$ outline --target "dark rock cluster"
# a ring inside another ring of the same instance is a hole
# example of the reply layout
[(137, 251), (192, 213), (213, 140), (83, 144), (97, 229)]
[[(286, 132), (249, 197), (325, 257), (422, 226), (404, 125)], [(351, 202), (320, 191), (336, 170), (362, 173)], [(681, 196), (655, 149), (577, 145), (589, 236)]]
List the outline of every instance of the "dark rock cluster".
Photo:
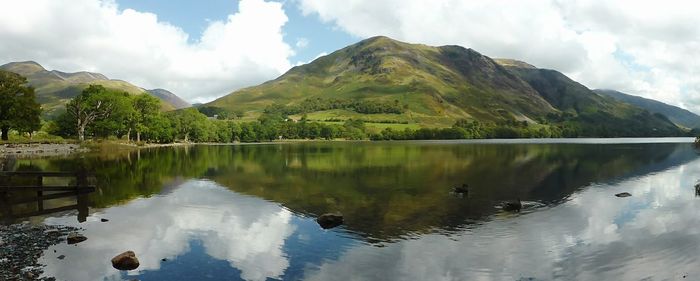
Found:
[(55, 280), (54, 278), (48, 277), (40, 277), (43, 271), (42, 266), (37, 263), (38, 259), (42, 256), (43, 252), (51, 246), (66, 241), (67, 234), (78, 230), (74, 227), (21, 224), (16, 224), (7, 226), (0, 225), (0, 280)]

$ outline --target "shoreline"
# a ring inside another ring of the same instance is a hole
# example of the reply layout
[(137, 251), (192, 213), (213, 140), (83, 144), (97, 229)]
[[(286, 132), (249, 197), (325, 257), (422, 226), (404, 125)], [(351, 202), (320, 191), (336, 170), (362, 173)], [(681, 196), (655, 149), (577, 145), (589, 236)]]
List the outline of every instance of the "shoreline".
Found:
[(36, 225), (25, 223), (19, 223), (10, 225), (0, 225), (0, 280), (57, 280), (52, 277), (42, 276), (44, 265), (38, 263), (39, 259), (49, 247), (57, 244), (66, 242), (66, 237), (71, 233), (79, 230), (78, 228), (66, 226)]
[(6, 144), (0, 144), (0, 158), (6, 157), (19, 158), (43, 157), (64, 156), (76, 153), (87, 152), (91, 150), (75, 143), (8, 143)]
[(310, 143), (349, 143), (353, 142), (366, 143), (401, 143), (405, 142), (436, 143), (493, 144), (525, 143), (548, 144), (604, 144), (627, 143), (693, 143), (694, 139), (690, 137), (641, 137), (639, 138), (531, 138), (509, 139), (465, 139), (443, 140), (357, 140), (335, 139), (331, 140), (317, 139), (288, 139), (263, 142), (233, 142), (225, 143), (203, 142), (199, 143), (189, 142), (180, 142), (160, 144), (156, 143), (148, 143), (140, 145), (135, 143), (107, 141), (89, 141), (82, 144), (78, 143), (6, 143), (0, 144), (0, 158), (22, 158), (67, 156), (80, 153), (96, 152), (102, 150), (108, 150), (112, 148), (123, 149), (142, 149), (172, 147), (181, 147), (201, 145), (218, 146), (241, 145), (264, 145)]

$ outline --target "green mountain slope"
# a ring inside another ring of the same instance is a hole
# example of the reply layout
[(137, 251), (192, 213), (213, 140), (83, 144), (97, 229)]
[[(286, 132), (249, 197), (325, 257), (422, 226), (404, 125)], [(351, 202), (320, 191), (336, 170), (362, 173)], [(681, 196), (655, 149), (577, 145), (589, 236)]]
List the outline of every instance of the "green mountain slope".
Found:
[[(280, 77), (258, 86), (241, 90), (208, 104), (212, 106), (241, 111), (251, 115), (259, 114), (266, 106), (276, 103), (287, 105), (298, 104), (307, 99), (337, 99), (397, 103), (406, 108), (405, 112), (380, 118), (394, 118), (424, 125), (449, 126), (456, 120), (462, 118), (495, 121), (513, 118), (527, 120), (556, 111), (529, 86), (489, 58), (469, 49), (456, 46), (433, 47), (403, 43), (384, 37), (373, 37), (315, 60), (309, 64), (295, 67)], [(348, 116), (354, 115), (346, 112)]]
[(319, 58), (308, 64), (295, 67), (275, 80), (232, 93), (203, 106), (241, 113), (247, 118), (255, 118), (271, 107), (282, 108), (296, 119), (305, 113), (311, 121), (341, 121), (352, 117), (374, 122), (388, 121), (412, 124), (416, 127), (450, 127), (459, 119), (506, 124), (521, 121), (536, 126), (557, 126), (572, 131), (579, 136), (632, 136), (677, 135), (684, 133), (665, 117), (596, 93), (556, 71), (536, 68), (526, 63), (512, 60), (494, 60), (473, 50), (457, 46), (434, 47), (400, 42), (386, 37), (373, 37)]
[[(77, 95), (90, 84), (98, 84), (108, 88), (127, 92), (131, 94), (142, 94), (146, 90), (122, 80), (112, 80), (103, 75), (98, 73), (84, 72), (68, 73), (55, 70), (49, 71), (39, 64), (32, 61), (25, 62), (13, 62), (0, 66), (0, 69), (17, 73), (27, 78), (30, 85), (34, 87), (36, 91), (38, 101), (42, 106), (45, 117), (50, 117), (54, 116), (63, 109), (63, 107), (69, 100)], [(168, 99), (164, 99), (156, 95), (153, 95), (162, 99), (162, 110), (166, 111), (173, 110), (177, 107), (172, 105)]]
[(615, 136), (620, 135), (631, 136), (654, 135), (652, 136), (678, 135), (679, 128), (664, 115), (612, 98), (606, 95), (600, 95), (557, 71), (546, 69), (539, 69), (526, 63), (509, 60), (496, 59), (499, 63), (532, 86), (539, 94), (562, 113), (558, 116), (548, 116), (549, 121), (569, 122), (584, 131), (591, 132), (596, 136)]
[(671, 121), (680, 126), (688, 128), (700, 128), (700, 116), (687, 110), (658, 101), (627, 94), (614, 90), (596, 89), (595, 92), (601, 95), (608, 96), (616, 99), (636, 106), (647, 110), (654, 113), (659, 113), (668, 117)]

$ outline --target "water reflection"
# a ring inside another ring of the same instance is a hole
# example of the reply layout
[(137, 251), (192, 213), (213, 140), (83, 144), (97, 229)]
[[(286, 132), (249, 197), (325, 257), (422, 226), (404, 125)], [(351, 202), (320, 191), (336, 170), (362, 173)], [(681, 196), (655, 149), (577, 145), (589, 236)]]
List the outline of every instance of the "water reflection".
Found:
[(88, 215), (88, 194), (95, 191), (94, 186), (89, 184), (89, 177), (86, 173), (66, 172), (47, 172), (31, 169), (31, 165), (27, 170), (25, 166), (13, 171), (0, 171), (0, 223), (5, 224), (17, 223), (26, 218), (73, 210), (77, 210), (78, 222), (85, 222)]
[[(131, 279), (148, 280), (477, 280), (516, 280), (523, 277), (538, 280), (603, 280), (676, 279), (685, 275), (699, 277), (700, 271), (693, 268), (700, 243), (698, 200), (693, 187), (700, 174), (698, 154), (690, 144), (444, 144), (436, 143), (322, 144), (251, 146), (202, 146), (186, 149), (160, 149), (120, 155), (108, 154), (75, 159), (34, 160), (34, 166), (52, 170), (66, 170), (80, 166), (91, 166), (101, 183), (90, 197), (94, 213), (84, 225), (89, 240), (75, 247), (59, 246), (46, 252), (47, 274), (67, 280)], [(143, 263), (134, 276), (121, 275), (107, 263), (113, 255), (133, 249)], [(323, 230), (312, 220), (317, 214), (339, 211), (345, 214), (345, 226), (329, 231)], [(521, 214), (504, 213), (495, 206), (518, 197), (527, 202)], [(469, 183), (469, 194), (461, 199), (450, 194), (452, 186)], [(44, 220), (49, 223), (71, 224), (76, 220), (68, 216), (54, 216)], [(630, 191), (632, 198), (617, 198), (613, 194)], [(108, 223), (98, 222), (102, 217), (110, 219)], [(66, 260), (54, 259), (64, 253)]]
[[(633, 178), (613, 184), (598, 184), (575, 195), (569, 202), (528, 215), (494, 220), (460, 233), (451, 239), (435, 234), (387, 245), (378, 256), (376, 247), (356, 246), (337, 261), (325, 264), (307, 280), (344, 280), (352, 278), (359, 280), (516, 280), (522, 278), (533, 278), (537, 280), (678, 280), (686, 276), (695, 281), (700, 275), (697, 254), (700, 250), (700, 201), (693, 197), (693, 182), (700, 177), (700, 160), (659, 173)], [(611, 195), (622, 191), (629, 191), (634, 195), (624, 200)]]
[[(85, 225), (85, 234), (89, 239), (78, 246), (60, 245), (48, 250), (43, 262), (47, 263), (46, 274), (62, 280), (95, 280), (119, 278), (119, 272), (111, 268), (108, 261), (115, 255), (127, 250), (136, 252), (141, 263), (139, 272), (155, 271), (160, 269), (163, 258), (174, 261), (191, 251), (190, 246), (193, 241), (198, 241), (202, 249), (210, 259), (227, 261), (231, 267), (239, 270), (241, 278), (247, 280), (264, 280), (281, 276), (290, 263), (281, 251), (284, 241), (295, 229), (289, 222), (292, 213), (274, 204), (266, 204), (259, 199), (238, 195), (206, 181), (191, 181), (183, 184), (165, 196), (134, 200), (122, 206), (107, 209), (93, 215), (94, 219)], [(48, 218), (46, 224), (73, 224), (73, 220), (68, 218)], [(189, 269), (202, 275), (196, 268), (211, 260), (203, 260), (194, 265), (188, 265)], [(109, 218), (109, 223), (101, 223), (98, 218)], [(55, 259), (59, 255), (66, 255), (66, 260)]]

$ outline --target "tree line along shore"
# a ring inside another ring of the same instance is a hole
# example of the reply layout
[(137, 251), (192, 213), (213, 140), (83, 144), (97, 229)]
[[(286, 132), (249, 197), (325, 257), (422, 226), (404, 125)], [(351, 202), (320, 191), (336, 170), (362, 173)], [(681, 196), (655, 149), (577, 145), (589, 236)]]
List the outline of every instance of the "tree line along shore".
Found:
[[(361, 103), (343, 100), (315, 101), (301, 101), (298, 106), (271, 105), (264, 109), (256, 120), (245, 120), (238, 114), (212, 110), (206, 107), (184, 109), (166, 112), (161, 111), (160, 100), (148, 94), (135, 95), (91, 84), (64, 106), (65, 110), (53, 119), (44, 119), (33, 88), (27, 84), (26, 78), (12, 72), (0, 71), (0, 129), (1, 139), (6, 142), (40, 142), (63, 143), (67, 141), (102, 140), (126, 141), (138, 144), (165, 144), (178, 142), (191, 143), (216, 143), (261, 142), (280, 140), (419, 140), (442, 139), (523, 138), (592, 137), (648, 137), (648, 135), (635, 135), (634, 131), (612, 131), (603, 126), (588, 127), (566, 122), (565, 118), (556, 124), (532, 124), (524, 121), (508, 120), (497, 123), (471, 120), (458, 120), (453, 126), (444, 128), (415, 128), (393, 129), (389, 127), (381, 129), (367, 125), (368, 121), (360, 119), (333, 120), (326, 122), (308, 120), (305, 112), (326, 108), (346, 108), (364, 112), (399, 112), (404, 110), (399, 104), (385, 103), (372, 104), (365, 101)], [(297, 119), (289, 118), (293, 114), (302, 115)], [(658, 136), (668, 136), (660, 131)]]

